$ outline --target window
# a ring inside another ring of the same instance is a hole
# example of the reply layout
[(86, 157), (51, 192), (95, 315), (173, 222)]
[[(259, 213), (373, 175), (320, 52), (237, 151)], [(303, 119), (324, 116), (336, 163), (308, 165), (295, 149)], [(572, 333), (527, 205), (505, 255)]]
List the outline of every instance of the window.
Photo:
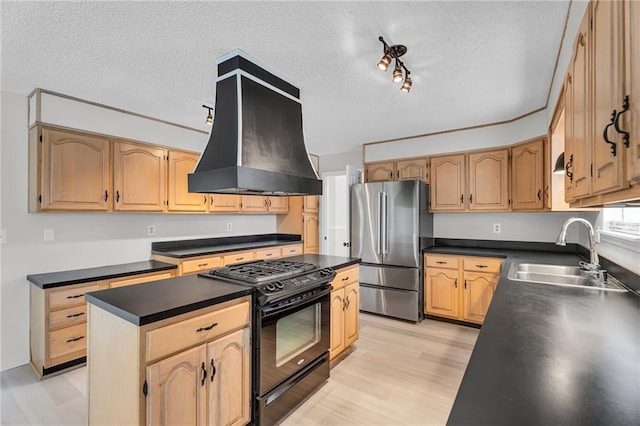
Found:
[(603, 214), (603, 220), (604, 230), (607, 231), (618, 234), (623, 234), (634, 237), (640, 237), (640, 207), (628, 207), (624, 208), (605, 208), (602, 210)]

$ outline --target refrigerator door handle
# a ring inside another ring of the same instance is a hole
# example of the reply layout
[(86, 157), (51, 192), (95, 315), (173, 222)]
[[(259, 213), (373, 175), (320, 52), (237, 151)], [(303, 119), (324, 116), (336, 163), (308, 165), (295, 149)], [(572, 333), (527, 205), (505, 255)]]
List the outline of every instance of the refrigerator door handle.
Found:
[(377, 196), (377, 220), (376, 251), (377, 254), (381, 254), (381, 249), (382, 227), (382, 193), (378, 191)]
[(381, 192), (382, 199), (381, 222), (381, 231), (382, 239), (381, 237), (382, 254), (384, 255), (388, 253), (388, 249), (387, 218), (387, 195), (385, 192)]

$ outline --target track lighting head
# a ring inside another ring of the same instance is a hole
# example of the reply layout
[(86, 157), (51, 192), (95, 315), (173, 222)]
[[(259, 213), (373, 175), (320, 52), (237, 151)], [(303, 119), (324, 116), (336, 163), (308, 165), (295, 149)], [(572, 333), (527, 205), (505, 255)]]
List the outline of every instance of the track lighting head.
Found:
[(412, 81), (408, 74), (410, 73), (407, 73), (407, 75), (401, 87), (401, 90), (406, 93), (410, 92), (412, 84)]
[(397, 58), (396, 60), (396, 64), (393, 73), (393, 79), (392, 77), (393, 82), (399, 82), (403, 80), (403, 76), (402, 69), (399, 64)]
[(213, 120), (212, 113), (213, 108), (205, 105), (202, 105), (202, 107), (208, 110), (208, 114), (206, 118), (206, 124), (211, 125), (212, 125)]
[(412, 84), (411, 78), (409, 78), (410, 72), (404, 64), (399, 58), (407, 52), (406, 46), (402, 45), (397, 45), (389, 46), (384, 40), (380, 35), (379, 40), (383, 45), (383, 56), (378, 64), (378, 68), (383, 71), (387, 71), (392, 59), (395, 59), (396, 63), (394, 69), (392, 79), (393, 82), (399, 82), (403, 80), (403, 68), (405, 72), (404, 77), (404, 81), (402, 85), (401, 90), (405, 92), (409, 92)]
[(389, 53), (385, 53), (377, 65), (379, 69), (386, 72), (391, 61), (391, 57)]

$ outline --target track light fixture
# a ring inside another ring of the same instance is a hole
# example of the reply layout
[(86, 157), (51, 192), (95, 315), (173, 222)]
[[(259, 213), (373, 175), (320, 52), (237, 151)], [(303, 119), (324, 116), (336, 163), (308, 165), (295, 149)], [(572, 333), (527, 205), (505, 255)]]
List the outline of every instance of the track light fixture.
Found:
[(381, 41), (383, 45), (383, 55), (377, 65), (379, 69), (386, 72), (392, 60), (395, 59), (395, 65), (392, 80), (394, 82), (399, 82), (403, 80), (403, 74), (402, 70), (404, 69), (404, 81), (401, 87), (402, 92), (409, 92), (413, 83), (409, 76), (410, 72), (404, 64), (399, 58), (407, 52), (407, 47), (403, 45), (397, 45), (389, 46), (385, 41), (382, 36), (379, 36), (379, 41)]
[(202, 107), (208, 110), (208, 114), (206, 118), (206, 124), (211, 125), (212, 125), (213, 120), (212, 113), (213, 108), (206, 105), (202, 105)]

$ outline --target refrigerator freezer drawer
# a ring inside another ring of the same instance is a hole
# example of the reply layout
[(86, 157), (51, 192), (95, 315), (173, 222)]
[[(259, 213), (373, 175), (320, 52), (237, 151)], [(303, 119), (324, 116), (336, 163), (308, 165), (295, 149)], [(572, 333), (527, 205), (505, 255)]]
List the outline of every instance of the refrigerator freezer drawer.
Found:
[(397, 267), (381, 265), (360, 264), (359, 278), (361, 283), (406, 290), (416, 291), (420, 291), (420, 270), (416, 268)]
[(360, 310), (364, 312), (369, 312), (383, 315), (415, 322), (420, 321), (419, 304), (419, 292), (388, 289), (377, 287), (371, 287), (360, 285)]

